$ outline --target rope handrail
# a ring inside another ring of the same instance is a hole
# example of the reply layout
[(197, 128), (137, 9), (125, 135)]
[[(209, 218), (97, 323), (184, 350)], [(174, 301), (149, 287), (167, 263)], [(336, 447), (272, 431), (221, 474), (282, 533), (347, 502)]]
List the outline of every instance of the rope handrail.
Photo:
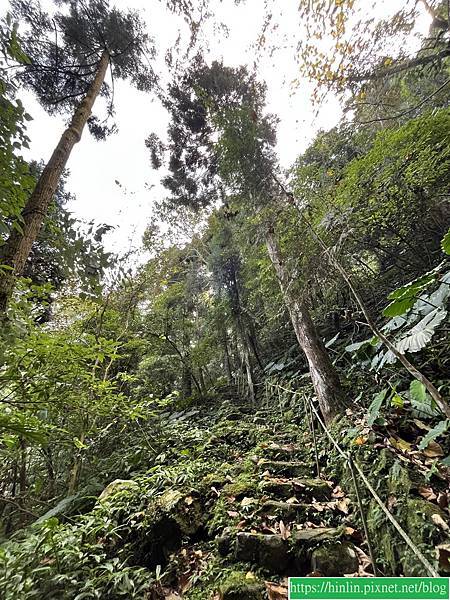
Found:
[[(388, 519), (405, 542), (432, 577), (440, 577), (439, 574), (411, 539), (407, 533), (391, 513), (371, 484), (368, 480), (358, 462), (342, 449), (339, 444), (334, 438), (322, 419), (316, 408), (307, 395), (298, 390), (293, 390), (280, 385), (267, 381), (266, 383), (273, 388), (277, 388), (290, 394), (303, 397), (308, 403), (325, 433), (341, 457), (348, 463), (353, 475), (354, 475), (353, 468), (357, 471), (362, 481)], [(374, 574), (376, 574), (376, 566), (372, 557), (372, 562), (374, 569)], [(358, 490), (355, 477), (354, 481), (356, 492), (358, 497)], [(366, 536), (369, 547), (371, 549), (370, 543), (366, 530)], [(364, 515), (362, 514), (364, 529), (366, 529)]]

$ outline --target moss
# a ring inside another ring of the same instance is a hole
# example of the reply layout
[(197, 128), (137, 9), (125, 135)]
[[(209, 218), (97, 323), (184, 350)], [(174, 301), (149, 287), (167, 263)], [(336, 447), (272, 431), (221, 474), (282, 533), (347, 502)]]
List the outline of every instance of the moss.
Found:
[(228, 513), (232, 508), (228, 500), (222, 495), (214, 504), (211, 513), (212, 515), (207, 524), (207, 529), (209, 534), (212, 535), (219, 533), (226, 527), (228, 527), (239, 520), (238, 517), (232, 518)]
[(227, 578), (220, 587), (220, 592), (222, 600), (263, 600), (264, 586), (262, 582), (253, 578), (247, 578), (245, 573), (236, 571), (233, 571)]
[(238, 499), (255, 494), (258, 487), (258, 478), (255, 472), (255, 464), (250, 460), (248, 459), (243, 461), (238, 466), (235, 471), (237, 474), (234, 478), (233, 482), (227, 484), (223, 489), (224, 496), (233, 496)]
[[(370, 507), (367, 517), (369, 529), (380, 566), (384, 567), (386, 575), (402, 574), (406, 576), (424, 576), (428, 574), (423, 566), (414, 554), (388, 523), (384, 514), (374, 500), (370, 503)], [(394, 515), (414, 543), (433, 565), (436, 559), (434, 549), (436, 545), (445, 539), (445, 534), (442, 530), (435, 526), (431, 518), (433, 514), (439, 514), (442, 518), (446, 517), (437, 505), (419, 498), (408, 498), (397, 505)]]

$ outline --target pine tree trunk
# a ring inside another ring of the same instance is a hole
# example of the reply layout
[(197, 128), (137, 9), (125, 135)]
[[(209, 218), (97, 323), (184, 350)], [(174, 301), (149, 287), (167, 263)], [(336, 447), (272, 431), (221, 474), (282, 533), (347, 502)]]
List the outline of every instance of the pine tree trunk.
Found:
[(343, 394), (338, 375), (315, 328), (308, 310), (304, 302), (293, 294), (290, 283), (290, 278), (283, 262), (280, 250), (273, 231), (271, 230), (267, 233), (266, 240), (269, 255), (275, 269), (283, 296), (290, 315), (293, 327), (298, 341), (307, 359), (314, 389), (317, 396), (321, 412), (326, 423), (330, 422), (334, 417), (342, 413), (344, 409), (343, 400)]
[(23, 220), (21, 233), (13, 229), (5, 244), (0, 250), (0, 264), (9, 266), (12, 270), (0, 279), (0, 313), (4, 313), (10, 296), (14, 287), (15, 279), (22, 274), (32, 246), (39, 234), (41, 227), (53, 198), (65, 167), (74, 146), (81, 138), (84, 127), (91, 114), (93, 105), (101, 89), (109, 63), (109, 52), (104, 51), (99, 62), (96, 75), (86, 95), (80, 103), (73, 116), (71, 123), (61, 136), (60, 140), (42, 173), (33, 192), (27, 202), (22, 212)]

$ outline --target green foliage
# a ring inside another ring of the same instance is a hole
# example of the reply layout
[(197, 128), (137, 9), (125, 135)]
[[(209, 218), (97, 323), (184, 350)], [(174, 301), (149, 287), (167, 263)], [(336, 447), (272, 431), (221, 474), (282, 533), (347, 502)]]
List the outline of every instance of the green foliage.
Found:
[(441, 246), (442, 250), (445, 254), (450, 255), (450, 230), (449, 230), (444, 237), (441, 242)]
[(392, 302), (383, 310), (383, 314), (388, 317), (395, 317), (405, 314), (414, 304), (417, 298), (417, 294), (427, 288), (435, 279), (435, 270), (431, 273), (427, 274), (408, 284), (391, 292), (388, 297)]
[(423, 450), (433, 441), (438, 437), (446, 432), (450, 426), (450, 420), (449, 419), (441, 421), (424, 436), (418, 447), (420, 451)]
[(380, 412), (381, 407), (386, 397), (387, 391), (386, 389), (382, 390), (382, 391), (375, 395), (373, 400), (368, 409), (367, 422), (369, 426), (372, 426), (378, 417)]

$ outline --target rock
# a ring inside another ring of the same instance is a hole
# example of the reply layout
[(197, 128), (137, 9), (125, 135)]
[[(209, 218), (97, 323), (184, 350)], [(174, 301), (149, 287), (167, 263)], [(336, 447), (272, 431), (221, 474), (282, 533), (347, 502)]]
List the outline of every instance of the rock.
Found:
[(128, 480), (116, 479), (107, 485), (107, 486), (100, 495), (98, 499), (99, 501), (103, 501), (109, 498), (116, 493), (121, 492), (126, 490), (131, 491), (138, 491), (139, 487), (138, 483), (132, 480)]
[(279, 444), (273, 443), (265, 448), (264, 447), (264, 452), (268, 459), (274, 461), (282, 460), (283, 461), (288, 461), (292, 460), (295, 456), (301, 454), (302, 450), (300, 447), (292, 444)]
[(287, 520), (294, 520), (297, 518), (306, 519), (311, 509), (311, 505), (307, 504), (283, 502), (272, 500), (265, 502), (257, 512), (262, 515), (272, 515), (280, 517)]
[(277, 479), (271, 478), (260, 483), (260, 488), (263, 493), (283, 498), (290, 498), (294, 496), (300, 499), (330, 500), (332, 491), (327, 482), (317, 479), (302, 479), (298, 478), (289, 480)]
[(341, 576), (345, 574), (355, 573), (358, 569), (359, 563), (353, 544), (346, 542), (341, 543), (336, 542), (314, 549), (311, 555), (311, 563), (313, 571), (318, 571), (324, 576), (330, 577), (335, 576)]
[(268, 471), (273, 474), (286, 477), (302, 477), (310, 475), (312, 471), (312, 467), (310, 465), (303, 462), (275, 461), (264, 460), (259, 463), (259, 469), (262, 471)]
[(219, 554), (222, 556), (226, 556), (231, 553), (232, 547), (232, 541), (233, 541), (230, 530), (231, 529), (227, 528), (223, 531), (221, 536), (217, 537), (216, 541)]
[(337, 539), (342, 536), (344, 531), (342, 527), (334, 528), (319, 527), (317, 528), (308, 528), (294, 531), (291, 537), (295, 546), (304, 545), (310, 545), (319, 542)]
[(242, 413), (234, 412), (236, 413), (231, 413), (227, 415), (224, 416), (224, 419), (228, 421), (238, 421), (242, 419)]
[(202, 512), (199, 500), (191, 494), (183, 494), (175, 490), (168, 490), (162, 494), (158, 500), (158, 504), (163, 513), (173, 519), (178, 525), (183, 535), (191, 535), (197, 532), (202, 523)]
[(196, 534), (203, 524), (203, 519), (200, 500), (194, 496), (194, 491), (190, 494), (183, 494), (175, 490), (168, 490), (151, 503), (147, 510), (146, 518), (148, 525), (144, 528), (131, 530), (128, 541), (134, 550), (130, 563), (152, 569), (158, 564), (162, 565), (166, 564), (168, 556), (180, 547), (183, 537)]
[(265, 587), (262, 582), (254, 578), (249, 578), (243, 573), (233, 572), (220, 587), (220, 596), (221, 600), (263, 600)]
[(250, 562), (273, 572), (277, 573), (281, 573), (286, 570), (289, 559), (287, 542), (278, 535), (266, 535), (241, 532), (237, 534), (235, 550), (235, 558), (239, 561)]
[(290, 543), (295, 565), (297, 572), (309, 572), (311, 569), (311, 551), (317, 546), (319, 542), (324, 542), (335, 543), (343, 534), (344, 530), (342, 527), (338, 528), (329, 528), (319, 527), (317, 528), (310, 528), (293, 531), (290, 539)]

